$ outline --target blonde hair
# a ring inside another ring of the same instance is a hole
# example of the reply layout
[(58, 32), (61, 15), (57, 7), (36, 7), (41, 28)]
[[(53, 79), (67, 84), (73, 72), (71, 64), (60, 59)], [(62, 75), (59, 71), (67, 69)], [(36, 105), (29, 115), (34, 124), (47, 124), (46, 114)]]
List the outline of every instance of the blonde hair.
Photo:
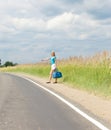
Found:
[(55, 52), (53, 51), (51, 54), (51, 56), (55, 56)]

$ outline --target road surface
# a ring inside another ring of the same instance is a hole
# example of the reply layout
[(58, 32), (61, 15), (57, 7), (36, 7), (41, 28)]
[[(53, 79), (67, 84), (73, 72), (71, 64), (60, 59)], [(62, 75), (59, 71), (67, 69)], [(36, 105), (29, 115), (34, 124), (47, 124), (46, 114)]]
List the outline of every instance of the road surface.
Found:
[(99, 128), (95, 126), (90, 122), (78, 114), (62, 102), (52, 95), (45, 91), (43, 89), (32, 83), (23, 78), (8, 74), (4, 73), (0, 73), (0, 130), (100, 130)]

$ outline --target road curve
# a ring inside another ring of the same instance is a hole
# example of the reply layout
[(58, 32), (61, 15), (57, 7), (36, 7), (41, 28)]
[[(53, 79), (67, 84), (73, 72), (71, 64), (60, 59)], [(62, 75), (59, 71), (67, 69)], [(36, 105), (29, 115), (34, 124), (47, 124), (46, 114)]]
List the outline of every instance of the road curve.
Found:
[(55, 97), (51, 95), (36, 85), (20, 77), (8, 74), (2, 73), (0, 75), (0, 130), (101, 130), (95, 126), (90, 122), (84, 118), (82, 117), (70, 108)]

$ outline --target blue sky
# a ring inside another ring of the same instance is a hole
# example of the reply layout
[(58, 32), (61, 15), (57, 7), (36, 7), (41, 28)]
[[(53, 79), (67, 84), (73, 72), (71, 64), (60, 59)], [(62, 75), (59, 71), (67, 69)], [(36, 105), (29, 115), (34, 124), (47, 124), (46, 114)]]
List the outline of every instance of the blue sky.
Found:
[(19, 63), (34, 63), (38, 62), (42, 59), (50, 56), (50, 52), (53, 50), (55, 51), (58, 58), (66, 58), (70, 56), (89, 56), (101, 51), (106, 50), (111, 51), (111, 0), (0, 0), (0, 57), (4, 63), (7, 60)]

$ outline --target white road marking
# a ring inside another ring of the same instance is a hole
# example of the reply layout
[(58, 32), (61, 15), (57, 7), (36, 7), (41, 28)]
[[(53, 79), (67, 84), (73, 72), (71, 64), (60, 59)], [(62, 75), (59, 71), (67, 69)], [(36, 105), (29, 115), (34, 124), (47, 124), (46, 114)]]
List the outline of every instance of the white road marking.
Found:
[[(23, 78), (29, 81), (34, 84), (43, 89), (51, 94), (56, 97), (67, 105), (71, 108), (78, 113), (83, 117), (99, 128), (101, 130), (111, 130), (109, 129), (102, 124), (98, 121), (91, 117), (87, 114), (72, 104), (57, 94), (43, 86), (39, 84), (28, 78), (24, 77), (21, 78)], [(17, 76), (19, 75), (15, 75)], [(22, 76), (19, 76), (20, 77)]]

